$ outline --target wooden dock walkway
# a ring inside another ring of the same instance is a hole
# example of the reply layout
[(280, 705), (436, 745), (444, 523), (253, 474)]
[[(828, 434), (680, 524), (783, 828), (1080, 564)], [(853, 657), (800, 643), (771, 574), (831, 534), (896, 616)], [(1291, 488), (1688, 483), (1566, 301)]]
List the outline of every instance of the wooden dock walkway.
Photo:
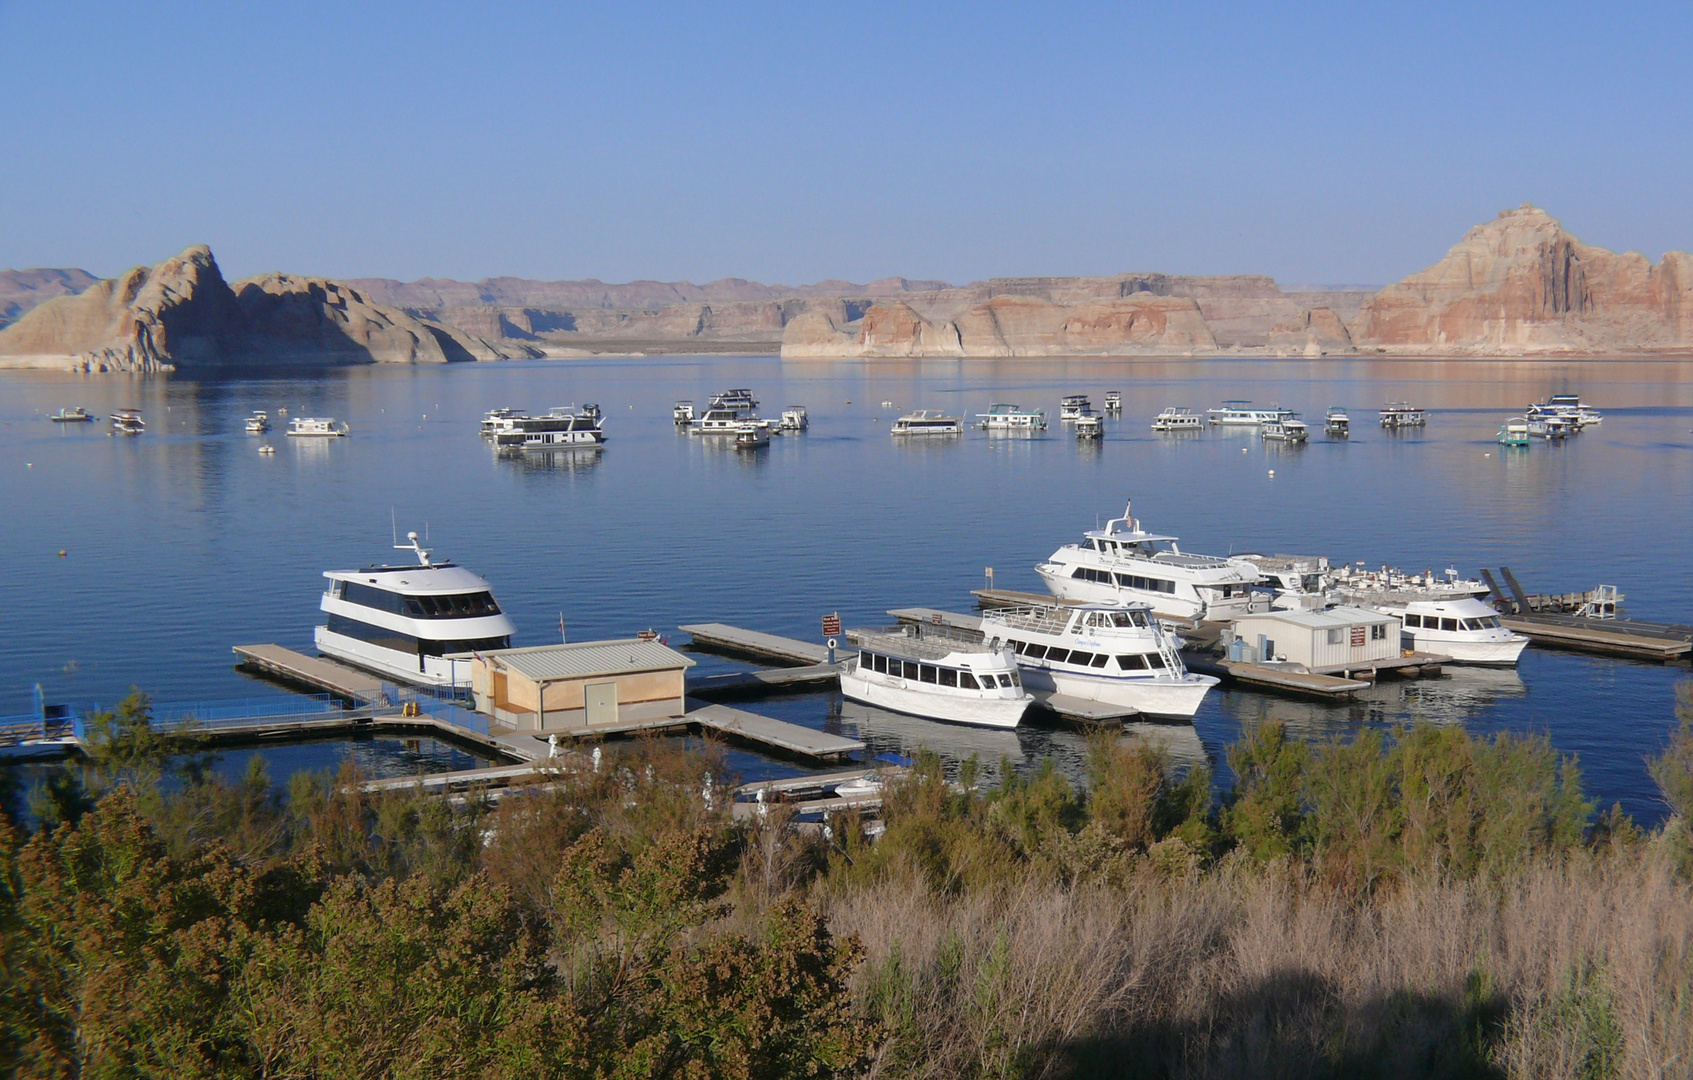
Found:
[(867, 745), (861, 741), (793, 724), (719, 704), (709, 704), (686, 713), (688, 720), (727, 736), (747, 740), (809, 758), (825, 760), (843, 757), (864, 750)]
[(1570, 615), (1549, 614), (1503, 615), (1500, 622), (1507, 628), (1528, 637), (1537, 645), (1630, 658), (1668, 662), (1684, 658), (1693, 652), (1693, 628), (1640, 622), (1622, 619), (1593, 619)]
[(828, 649), (823, 645), (713, 622), (679, 626), (680, 630), (691, 635), (694, 647), (713, 651), (801, 665), (816, 665), (828, 662)]
[(1137, 709), (1054, 692), (1032, 691), (1038, 706), (1067, 719), (1096, 723), (1117, 722), (1134, 719), (1140, 715)]
[(1025, 592), (1016, 590), (994, 589), (972, 589), (971, 594), (976, 597), (978, 606), (984, 610), (988, 609), (1042, 605), (1076, 606), (1082, 602), (1057, 599), (1050, 594)]
[[(700, 677), (689, 677), (687, 684), (687, 695), (707, 698), (755, 696), (768, 693), (776, 693), (788, 688), (802, 690), (837, 681), (841, 667), (840, 663), (830, 664), (826, 662), (802, 667), (769, 668), (745, 672), (722, 673)], [(845, 651), (838, 650), (838, 656)]]
[(338, 662), (308, 655), (274, 644), (234, 645), (233, 652), (242, 658), (241, 666), (250, 667), (264, 674), (281, 680), (322, 690), (352, 701), (373, 702), (382, 697), (382, 681), (377, 677)]
[(1189, 669), (1226, 680), (1298, 695), (1332, 699), (1349, 696), (1372, 685), (1367, 681), (1317, 674), (1296, 672), (1257, 664), (1227, 661), (1219, 658), (1184, 652), (1181, 657)]

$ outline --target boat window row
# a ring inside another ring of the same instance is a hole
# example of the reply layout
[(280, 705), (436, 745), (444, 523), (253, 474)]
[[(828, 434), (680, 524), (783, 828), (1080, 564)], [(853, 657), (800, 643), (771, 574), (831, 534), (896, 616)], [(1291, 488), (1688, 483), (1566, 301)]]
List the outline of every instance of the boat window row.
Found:
[(1404, 619), (1404, 627), (1414, 629), (1426, 629), (1448, 631), (1472, 631), (1501, 628), (1500, 619), (1496, 616), (1488, 616), (1472, 619), (1405, 614)]
[[(979, 682), (977, 673), (945, 666), (920, 663), (861, 650), (859, 668), (914, 681), (964, 689), (996, 689), (996, 673), (979, 673)], [(997, 674), (997, 688), (1007, 688), (1020, 685), (1020, 679), (1016, 671)]]
[(1144, 577), (1137, 575), (1098, 570), (1086, 567), (1078, 567), (1072, 572), (1072, 577), (1100, 584), (1110, 585), (1114, 584), (1120, 587), (1174, 595), (1177, 584), (1171, 580)]
[(327, 628), (331, 632), (380, 647), (420, 656), (438, 656), (509, 648), (510, 636), (473, 639), (447, 640), (423, 639), (387, 628), (375, 626), (341, 615), (330, 613)]
[(413, 618), (430, 619), (467, 618), (500, 615), (500, 609), (489, 591), (458, 594), (410, 596), (354, 582), (339, 582), (339, 591), (334, 594), (350, 603), (380, 611)]
[[(1112, 655), (1084, 650), (1073, 650), (1018, 641), (1013, 641), (1013, 647), (1018, 654), (1030, 660), (1044, 660), (1049, 663), (1063, 663), (1094, 668), (1105, 668), (1110, 660)], [(1160, 653), (1120, 655), (1116, 657), (1119, 669), (1124, 671), (1145, 670), (1166, 670), (1166, 665)]]

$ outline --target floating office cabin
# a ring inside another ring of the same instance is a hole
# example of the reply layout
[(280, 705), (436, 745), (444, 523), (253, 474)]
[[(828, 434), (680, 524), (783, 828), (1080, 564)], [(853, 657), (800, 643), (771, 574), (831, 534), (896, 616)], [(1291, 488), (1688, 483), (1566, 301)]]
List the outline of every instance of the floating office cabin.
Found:
[(472, 689), (477, 710), (522, 731), (571, 733), (649, 723), (685, 715), (685, 673), (696, 661), (656, 641), (628, 639), (477, 652), (472, 661)]
[(1321, 610), (1277, 610), (1241, 616), (1232, 622), (1233, 640), (1227, 645), (1230, 660), (1261, 663), (1279, 659), (1302, 665), (1313, 673), (1365, 669), (1380, 661), (1397, 660), (1401, 655), (1401, 624), (1397, 617), (1361, 608), (1344, 606)]

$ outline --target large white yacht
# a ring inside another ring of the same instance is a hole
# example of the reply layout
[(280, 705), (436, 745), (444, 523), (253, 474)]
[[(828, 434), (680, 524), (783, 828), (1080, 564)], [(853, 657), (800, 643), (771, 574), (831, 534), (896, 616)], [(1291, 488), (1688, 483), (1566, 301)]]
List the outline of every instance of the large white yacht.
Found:
[(1034, 698), (1022, 685), (1015, 656), (1008, 644), (995, 649), (958, 637), (908, 627), (903, 631), (860, 631), (853, 634), (860, 651), (842, 665), (839, 679), (844, 698), (929, 719), (996, 728), (1016, 728)]
[(1248, 563), (1212, 556), (1181, 553), (1176, 537), (1146, 533), (1132, 514), (1132, 506), (1126, 506), (1122, 517), (1109, 520), (1103, 529), (1087, 531), (1081, 544), (1064, 545), (1036, 569), (1051, 592), (1060, 599), (1118, 605), (1134, 602), (1148, 603), (1160, 617), (1185, 620), (1234, 618), (1253, 610), (1253, 588), (1263, 577)]
[(1009, 643), (1016, 655), (1027, 687), (1133, 708), (1147, 716), (1191, 719), (1216, 677), (1186, 672), (1173, 636), (1164, 632), (1149, 605), (1136, 604), (1125, 607), (1048, 605), (984, 611), (980, 626), (990, 649)]
[(596, 446), (605, 443), (602, 421), (596, 406), (585, 406), (581, 412), (568, 406), (551, 408), (545, 415), (535, 416), (520, 414), (495, 417), (491, 437), (497, 447), (509, 449), (554, 448), (566, 446)]
[(315, 644), (320, 653), (407, 683), (448, 687), (466, 687), (470, 676), (469, 653), (508, 647), (514, 627), (492, 596), (488, 582), (451, 562), (433, 562), (414, 531), (406, 535), (409, 543), (395, 548), (416, 555), (416, 566), (372, 566), (361, 570), (325, 571), (329, 584), (319, 604), (328, 617), (326, 625), (315, 628)]

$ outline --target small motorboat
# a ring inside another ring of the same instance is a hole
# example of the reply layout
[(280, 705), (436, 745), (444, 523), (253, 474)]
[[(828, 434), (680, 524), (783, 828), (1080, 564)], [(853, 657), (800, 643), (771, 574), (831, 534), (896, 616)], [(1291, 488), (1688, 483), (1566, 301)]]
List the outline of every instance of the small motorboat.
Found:
[(267, 443), (262, 445), (258, 449), (258, 453), (263, 456), (270, 456), (275, 454), (275, 447)]
[(92, 422), (98, 418), (79, 405), (68, 409), (61, 406), (57, 413), (49, 417), (50, 421), (56, 423), (85, 423)]

